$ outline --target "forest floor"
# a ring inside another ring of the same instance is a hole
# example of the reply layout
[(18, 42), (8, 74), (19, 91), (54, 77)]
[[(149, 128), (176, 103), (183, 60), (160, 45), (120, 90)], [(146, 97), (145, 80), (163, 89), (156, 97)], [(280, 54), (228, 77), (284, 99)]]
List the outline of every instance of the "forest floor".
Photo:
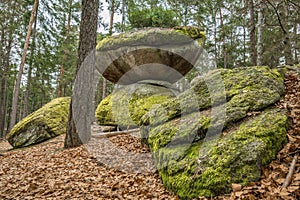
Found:
[[(0, 141), (0, 199), (164, 199), (169, 200), (174, 199), (178, 199), (178, 197), (165, 189), (153, 165), (149, 151), (146, 146), (142, 146), (138, 138), (131, 134), (114, 136), (107, 139), (93, 139), (92, 145), (68, 149), (63, 148), (64, 136), (60, 136), (41, 144), (28, 148), (12, 150), (10, 145), (5, 141)], [(290, 117), (290, 127), (287, 135), (289, 142), (278, 154), (276, 159), (272, 161), (270, 165), (263, 168), (261, 180), (258, 182), (253, 182), (240, 190), (239, 187), (234, 186), (235, 191), (230, 194), (210, 199), (300, 199), (300, 157), (294, 166), (295, 167), (288, 187), (282, 189), (282, 184), (286, 181), (286, 177), (292, 165), (293, 159), (299, 157), (300, 151), (300, 75), (295, 72), (291, 72), (287, 74), (285, 82), (287, 91), (285, 97), (276, 106), (287, 109)], [(132, 162), (136, 154), (141, 155), (146, 155), (142, 160), (143, 162), (136, 161)], [(113, 145), (119, 150), (113, 151), (115, 155), (111, 156), (111, 148)]]

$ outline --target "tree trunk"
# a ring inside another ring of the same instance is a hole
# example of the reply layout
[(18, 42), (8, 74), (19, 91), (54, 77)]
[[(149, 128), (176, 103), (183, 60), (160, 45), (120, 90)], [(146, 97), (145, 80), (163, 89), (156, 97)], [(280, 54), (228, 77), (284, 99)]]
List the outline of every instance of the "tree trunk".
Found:
[(281, 18), (282, 28), (284, 35), (284, 42), (283, 40), (284, 46), (284, 52), (285, 60), (287, 65), (293, 65), (294, 63), (292, 49), (291, 41), (290, 36), (289, 29), (289, 14), (288, 3), (286, 2), (280, 7), (281, 9), (281, 14), (280, 12)]
[[(4, 136), (5, 118), (5, 114), (4, 116), (5, 111), (6, 89), (6, 78), (4, 72), (4, 50), (3, 46), (5, 45), (1, 45), (0, 48), (0, 66), (3, 66), (3, 70), (0, 68), (0, 89), (0, 138), (3, 138)], [(5, 35), (4, 30), (3, 28), (1, 31), (1, 41), (0, 39), (1, 44), (4, 44), (4, 39)]]
[(114, 21), (115, 7), (115, 0), (111, 0), (111, 9), (110, 13), (111, 11), (110, 16), (110, 24), (109, 31), (109, 35), (112, 35), (113, 33), (113, 25)]
[(214, 28), (214, 35), (213, 33), (214, 37), (214, 46), (215, 50), (214, 52), (215, 62), (218, 66), (218, 60), (219, 58), (218, 53), (217, 38), (217, 22), (216, 18), (217, 12), (218, 11), (214, 12), (213, 16)]
[(258, 22), (257, 43), (257, 65), (261, 66), (262, 64), (263, 66), (263, 22), (263, 15), (262, 0), (259, 0), (258, 3)]
[(246, 35), (247, 37), (246, 29), (246, 25), (244, 25), (243, 28), (243, 66), (246, 66), (246, 50), (247, 52), (246, 47)]
[(125, 19), (126, 15), (125, 10), (126, 4), (126, 0), (122, 0), (122, 23), (121, 21), (122, 26), (121, 31), (124, 32), (125, 30)]
[[(81, 67), (88, 68), (94, 68), (95, 56), (94, 51), (96, 46), (97, 30), (98, 18), (98, 14), (99, 0), (82, 0), (82, 9), (80, 30), (80, 34), (78, 52), (78, 57), (76, 71), (76, 76), (79, 71)], [(76, 117), (73, 111), (73, 103), (75, 95), (73, 89), (73, 94), (70, 105), (68, 123), (66, 133), (65, 144), (65, 148), (76, 147), (88, 142), (91, 136), (90, 132), (86, 132), (84, 136), (80, 136), (75, 124), (74, 117)], [(84, 62), (88, 55), (89, 57), (88, 61)], [(84, 80), (79, 84), (83, 85), (85, 84)], [(90, 128), (91, 124), (84, 124), (84, 126), (89, 126)], [(89, 82), (92, 80), (85, 80)]]
[(102, 99), (104, 99), (107, 95), (107, 81), (103, 76), (102, 89)]
[(3, 77), (0, 84), (1, 84), (1, 89), (0, 87), (1, 92), (0, 107), (0, 114), (1, 118), (0, 123), (0, 138), (5, 138), (6, 134), (5, 130), (6, 114), (6, 98), (7, 82), (6, 77)]
[(29, 104), (30, 88), (32, 76), (32, 72), (34, 55), (35, 51), (36, 37), (37, 21), (38, 13), (38, 6), (35, 15), (34, 26), (32, 34), (32, 40), (31, 55), (28, 72), (27, 79), (26, 91), (25, 93), (24, 106), (23, 117), (25, 117), (31, 112), (29, 108)]
[(255, 11), (254, 4), (253, 0), (249, 0), (250, 19), (250, 41), (251, 57), (251, 62), (253, 66), (255, 66), (257, 65), (256, 60), (256, 46), (255, 25)]
[(294, 30), (294, 39), (293, 39), (295, 43), (294, 46), (294, 52), (295, 64), (298, 64), (299, 63), (298, 54), (298, 50), (300, 49), (298, 45), (299, 43), (297, 37), (297, 30), (298, 24), (296, 20), (294, 23), (293, 32)]
[[(110, 20), (109, 35), (111, 36), (113, 33), (114, 16), (115, 12), (115, 0), (111, 0), (111, 7)], [(103, 76), (102, 91), (102, 99), (104, 99), (107, 95), (107, 81)]]
[(222, 38), (223, 54), (223, 63), (224, 61), (223, 66), (225, 68), (227, 68), (227, 51), (226, 47), (225, 34), (224, 27), (223, 18), (222, 9), (220, 6), (219, 10), (220, 18), (221, 36)]
[(0, 85), (1, 83), (0, 93), (1, 97), (0, 98), (0, 137), (6, 137), (6, 133), (7, 127), (6, 123), (7, 117), (7, 107), (8, 97), (7, 93), (8, 81), (8, 74), (10, 63), (10, 56), (13, 43), (13, 36), (15, 29), (13, 26), (8, 26), (15, 23), (17, 1), (8, 1), (8, 8), (9, 18), (4, 20), (4, 24), (6, 21), (8, 25), (1, 24), (2, 28), (1, 33), (1, 42), (0, 57), (1, 55), (0, 62), (1, 60), (0, 65), (3, 66), (1, 73), (1, 78)]
[(12, 105), (12, 109), (10, 119), (10, 124), (9, 128), (11, 131), (11, 128), (15, 125), (16, 121), (17, 113), (18, 101), (20, 89), (20, 87), (22, 76), (24, 69), (25, 62), (26, 60), (26, 56), (30, 40), (31, 30), (32, 32), (32, 26), (34, 22), (35, 14), (36, 13), (39, 1), (40, 0), (35, 0), (33, 8), (31, 15), (28, 29), (26, 38), (22, 55), (22, 58), (21, 63), (19, 69), (18, 75), (15, 82), (13, 96)]
[[(61, 97), (65, 95), (65, 93), (64, 88), (65, 90), (64, 75), (65, 73), (64, 64), (63, 64), (60, 66), (58, 86), (58, 90), (57, 97)], [(72, 8), (73, 0), (69, 0), (69, 8), (68, 13), (67, 26), (66, 37), (65, 41), (68, 41), (70, 33), (71, 26)], [(63, 58), (63, 63), (65, 63), (66, 63), (67, 59), (67, 52), (65, 48)]]

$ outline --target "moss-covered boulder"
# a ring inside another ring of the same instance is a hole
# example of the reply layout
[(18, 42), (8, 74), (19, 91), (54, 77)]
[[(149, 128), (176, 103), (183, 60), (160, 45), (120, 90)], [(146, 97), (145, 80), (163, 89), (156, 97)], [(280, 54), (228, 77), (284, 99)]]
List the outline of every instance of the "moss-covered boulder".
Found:
[(7, 138), (9, 143), (15, 148), (25, 147), (42, 142), (57, 136), (65, 133), (67, 124), (68, 118), (70, 99), (69, 97), (63, 97), (55, 99), (48, 103), (38, 110), (29, 115), (16, 124), (8, 135)]
[(117, 125), (121, 127), (129, 127), (127, 126), (135, 127), (139, 125), (139, 122), (142, 116), (154, 107), (175, 97), (178, 92), (172, 85), (166, 82), (149, 80), (150, 81), (145, 80), (134, 84), (123, 86), (117, 89), (110, 95), (101, 101), (96, 110), (96, 120), (99, 125)]
[(162, 104), (160, 109), (157, 109), (150, 112), (142, 118), (142, 124), (145, 125), (151, 124), (152, 126), (158, 124), (171, 120), (182, 115), (185, 115), (196, 111), (200, 111), (208, 109), (214, 106), (225, 104), (227, 117), (231, 117), (238, 120), (246, 116), (247, 112), (260, 110), (278, 101), (284, 92), (284, 76), (276, 70), (268, 67), (243, 67), (245, 68), (225, 69), (219, 69), (211, 71), (204, 76), (197, 77), (192, 81), (190, 89), (181, 94), (176, 98)]
[(142, 80), (158, 80), (167, 81), (173, 83), (181, 78), (193, 68), (202, 50), (202, 46), (205, 40), (205, 34), (196, 27), (176, 27), (171, 29), (161, 28), (149, 28), (122, 34), (106, 38), (99, 42), (97, 46), (96, 57), (96, 66), (100, 73), (107, 79), (114, 83), (123, 84), (123, 85), (135, 83)]
[(284, 78), (282, 74), (267, 67), (248, 67), (250, 68), (220, 69), (210, 72), (206, 76), (197, 78), (192, 83), (192, 87), (177, 97), (160, 105), (157, 109), (152, 110), (143, 116), (140, 123), (142, 124), (141, 132), (153, 155), (157, 168), (165, 186), (183, 199), (189, 199), (201, 196), (212, 196), (230, 192), (232, 183), (245, 185), (251, 181), (260, 179), (261, 167), (268, 164), (287, 141), (286, 132), (288, 121), (285, 112), (272, 107), (284, 93)]

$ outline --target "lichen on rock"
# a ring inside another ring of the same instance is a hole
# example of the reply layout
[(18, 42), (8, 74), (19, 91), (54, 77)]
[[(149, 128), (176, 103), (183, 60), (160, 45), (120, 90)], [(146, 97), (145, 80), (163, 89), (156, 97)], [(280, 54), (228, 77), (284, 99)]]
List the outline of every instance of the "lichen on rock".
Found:
[(9, 143), (15, 148), (25, 147), (39, 143), (65, 133), (67, 124), (68, 118), (70, 99), (69, 97), (58, 98), (53, 100), (45, 105), (41, 108), (26, 117), (19, 122), (14, 126), (10, 132), (7, 137)]

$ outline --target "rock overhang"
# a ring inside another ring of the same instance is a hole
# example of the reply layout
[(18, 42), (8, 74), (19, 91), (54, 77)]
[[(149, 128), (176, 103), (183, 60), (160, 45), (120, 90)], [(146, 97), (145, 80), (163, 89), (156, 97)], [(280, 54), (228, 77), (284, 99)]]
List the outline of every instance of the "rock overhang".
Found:
[(205, 39), (205, 34), (197, 28), (193, 27), (176, 27), (172, 29), (158, 28), (143, 29), (135, 32), (121, 34), (119, 35), (106, 38), (99, 42), (97, 46), (96, 57), (96, 68), (105, 78), (114, 83), (125, 85), (135, 83), (144, 80), (159, 80), (174, 83), (180, 79), (194, 67), (203, 49), (202, 49)]

